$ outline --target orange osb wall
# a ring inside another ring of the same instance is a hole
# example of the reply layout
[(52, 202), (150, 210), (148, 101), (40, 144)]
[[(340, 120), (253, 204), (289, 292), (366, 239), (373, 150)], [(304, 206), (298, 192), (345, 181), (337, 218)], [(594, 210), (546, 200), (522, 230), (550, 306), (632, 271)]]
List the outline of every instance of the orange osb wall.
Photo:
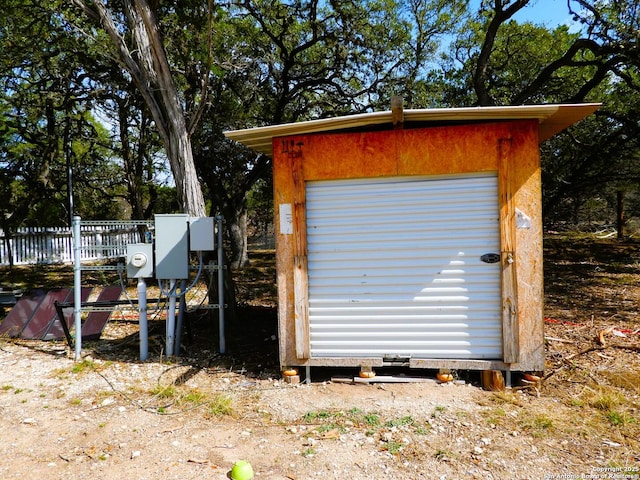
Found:
[[(538, 128), (536, 119), (423, 128), (347, 133), (324, 133), (273, 138), (274, 198), (276, 234), (277, 279), (279, 296), (280, 361), (282, 366), (329, 365), (321, 360), (316, 361), (308, 356), (308, 320), (306, 311), (306, 254), (305, 181), (390, 176), (455, 174), (498, 171), (501, 221), (501, 251), (513, 253), (514, 262), (503, 267), (503, 300), (505, 304), (503, 320), (505, 355), (510, 361), (509, 367), (514, 370), (544, 370), (541, 192)], [(293, 208), (293, 233), (284, 235), (280, 230), (280, 204), (291, 204)], [(500, 369), (507, 366), (498, 362), (459, 362), (451, 362), (450, 368)], [(515, 223), (516, 207), (531, 217), (531, 228), (517, 229)], [(515, 298), (517, 311), (517, 324), (509, 313), (509, 302)], [(361, 365), (359, 359), (345, 359), (343, 363), (331, 360), (332, 365)], [(425, 362), (421, 367), (443, 367), (442, 362)]]

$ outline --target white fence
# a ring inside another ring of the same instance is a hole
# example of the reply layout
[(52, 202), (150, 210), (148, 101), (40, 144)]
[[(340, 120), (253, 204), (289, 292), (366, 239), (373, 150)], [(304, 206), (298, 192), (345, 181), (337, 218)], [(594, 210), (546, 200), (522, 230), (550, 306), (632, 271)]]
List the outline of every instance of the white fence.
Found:
[[(0, 229), (0, 265), (4, 266), (15, 265), (51, 264), (60, 263), (73, 263), (73, 240), (71, 227), (34, 227), (19, 229), (8, 238)], [(126, 256), (126, 244), (131, 243), (137, 243), (142, 242), (138, 227), (130, 222), (101, 222), (101, 225), (81, 225), (82, 261), (93, 261), (106, 260)], [(14, 262), (9, 262), (11, 256)]]

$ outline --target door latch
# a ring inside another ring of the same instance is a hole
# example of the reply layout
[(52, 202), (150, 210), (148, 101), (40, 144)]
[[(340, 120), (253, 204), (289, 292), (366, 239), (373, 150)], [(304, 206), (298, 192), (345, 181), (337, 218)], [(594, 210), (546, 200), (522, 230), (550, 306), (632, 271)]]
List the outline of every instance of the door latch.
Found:
[(498, 253), (486, 253), (479, 258), (482, 262), (490, 264), (497, 263), (500, 261), (500, 254)]

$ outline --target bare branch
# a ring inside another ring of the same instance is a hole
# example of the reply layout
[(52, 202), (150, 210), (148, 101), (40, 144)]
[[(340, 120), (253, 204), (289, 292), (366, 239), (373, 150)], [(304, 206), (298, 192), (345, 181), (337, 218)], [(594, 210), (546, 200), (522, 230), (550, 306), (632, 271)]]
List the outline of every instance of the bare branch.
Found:
[(581, 51), (588, 50), (598, 56), (600, 52), (600, 47), (595, 41), (584, 38), (580, 38), (575, 41), (563, 56), (546, 66), (532, 82), (512, 100), (512, 104), (518, 105), (523, 103), (530, 97), (540, 91), (543, 85), (550, 80), (554, 73), (564, 67), (571, 65), (576, 54)]
[(495, 43), (499, 27), (510, 18), (518, 11), (528, 4), (528, 0), (518, 0), (513, 3), (504, 9), (505, 3), (501, 0), (494, 0), (494, 7), (495, 14), (489, 23), (483, 44), (481, 48), (476, 67), (472, 80), (475, 92), (478, 98), (478, 104), (483, 106), (495, 104), (495, 100), (491, 96), (487, 85), (489, 60)]

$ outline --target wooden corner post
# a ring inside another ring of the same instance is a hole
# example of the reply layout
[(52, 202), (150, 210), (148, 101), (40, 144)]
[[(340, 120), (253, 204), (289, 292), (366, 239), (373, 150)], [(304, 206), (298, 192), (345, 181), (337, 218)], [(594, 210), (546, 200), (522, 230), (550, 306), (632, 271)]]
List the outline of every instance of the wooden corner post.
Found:
[(294, 299), (294, 312), (295, 350), (297, 359), (308, 359), (310, 355), (309, 322), (308, 287), (307, 248), (306, 213), (306, 193), (302, 162), (302, 155), (297, 155), (292, 158), (292, 173), (294, 190), (293, 221), (294, 240), (293, 277)]
[(502, 312), (503, 358), (504, 363), (517, 363), (519, 359), (519, 331), (516, 258), (516, 234), (514, 194), (515, 193), (514, 176), (515, 161), (512, 157), (512, 138), (500, 138), (498, 141), (499, 197), (501, 258)]

